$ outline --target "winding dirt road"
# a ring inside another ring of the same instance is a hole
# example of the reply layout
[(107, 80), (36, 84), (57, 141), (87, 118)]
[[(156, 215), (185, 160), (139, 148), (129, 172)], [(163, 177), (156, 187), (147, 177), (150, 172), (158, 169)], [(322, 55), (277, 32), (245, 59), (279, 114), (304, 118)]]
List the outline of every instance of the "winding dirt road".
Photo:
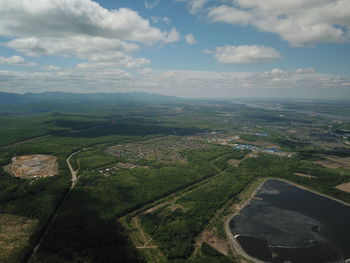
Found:
[(77, 151), (71, 154), (66, 160), (66, 162), (70, 170), (72, 178), (71, 180), (72, 182), (70, 189), (73, 189), (76, 184), (78, 179), (77, 175), (79, 168), (76, 170), (74, 170), (74, 169), (70, 163), (70, 160), (74, 155), (79, 153), (80, 151), (81, 150)]

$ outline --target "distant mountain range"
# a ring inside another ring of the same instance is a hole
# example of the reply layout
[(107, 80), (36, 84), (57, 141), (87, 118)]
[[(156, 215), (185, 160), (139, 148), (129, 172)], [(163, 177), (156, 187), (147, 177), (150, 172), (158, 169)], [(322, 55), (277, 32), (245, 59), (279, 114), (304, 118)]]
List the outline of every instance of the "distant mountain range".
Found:
[(75, 93), (55, 92), (33, 93), (20, 94), (0, 92), (0, 105), (7, 105), (20, 104), (42, 102), (85, 102), (83, 101), (90, 102), (142, 102), (146, 103), (159, 102), (179, 102), (185, 100), (178, 97), (172, 96), (167, 96), (156, 94), (141, 92), (117, 93), (99, 93), (83, 94)]

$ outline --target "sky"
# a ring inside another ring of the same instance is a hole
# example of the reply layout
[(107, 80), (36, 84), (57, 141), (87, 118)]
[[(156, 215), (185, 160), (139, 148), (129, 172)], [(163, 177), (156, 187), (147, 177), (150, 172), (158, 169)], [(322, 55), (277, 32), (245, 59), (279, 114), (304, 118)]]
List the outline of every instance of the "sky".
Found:
[(273, 97), (340, 99), (350, 99), (350, 0), (150, 0), (0, 0), (0, 92), (10, 92), (19, 93), (57, 91), (86, 93), (107, 92), (146, 92), (185, 97), (214, 98)]

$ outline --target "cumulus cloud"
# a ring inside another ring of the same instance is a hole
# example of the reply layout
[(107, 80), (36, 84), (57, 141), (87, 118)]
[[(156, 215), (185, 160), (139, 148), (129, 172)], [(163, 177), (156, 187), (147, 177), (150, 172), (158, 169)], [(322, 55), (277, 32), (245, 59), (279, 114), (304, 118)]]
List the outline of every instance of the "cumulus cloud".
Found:
[(114, 10), (105, 9), (95, 2), (90, 0), (72, 0), (68, 1), (56, 0), (34, 0), (29, 2), (25, 0), (0, 0), (1, 9), (0, 10), (0, 35), (11, 37), (40, 37), (42, 36), (55, 38), (60, 37), (66, 37), (78, 35), (82, 35), (123, 40), (143, 42), (145, 43), (162, 42), (168, 41), (169, 32), (164, 32), (150, 25), (149, 21), (143, 18), (136, 12), (127, 8), (122, 8)]
[(248, 25), (253, 26), (262, 31), (278, 34), (281, 38), (287, 41), (294, 46), (300, 46), (318, 43), (335, 43), (346, 42), (350, 40), (350, 1), (346, 0), (335, 0), (331, 1), (325, 0), (290, 0), (286, 1), (272, 0), (261, 1), (259, 0), (231, 0), (231, 5), (226, 4), (212, 7), (208, 12), (208, 16), (211, 21), (220, 22), (224, 22), (244, 26)]
[[(121, 8), (114, 10), (108, 10), (91, 0), (33, 0), (29, 2), (25, 0), (0, 0), (0, 35), (11, 39), (0, 44), (30, 56), (43, 56), (50, 55), (81, 58), (93, 62), (115, 61), (115, 65), (123, 65), (127, 67), (149, 64), (149, 59), (131, 58), (131, 53), (139, 49), (140, 44), (168, 43), (179, 41), (180, 35), (175, 28), (168, 31), (163, 31), (151, 25), (149, 20), (143, 18), (136, 12), (127, 8)], [(165, 17), (162, 21), (168, 21)], [(157, 3), (153, 1), (152, 6)]]
[(149, 60), (142, 58), (134, 58), (127, 54), (129, 53), (138, 50), (139, 46), (135, 44), (115, 39), (108, 39), (100, 37), (76, 36), (65, 38), (37, 38), (33, 37), (29, 38), (21, 38), (10, 41), (4, 44), (6, 47), (11, 48), (30, 56), (36, 56), (53, 55), (58, 56), (73, 57), (73, 56), (93, 62), (104, 62), (109, 61), (116, 65), (129, 67), (134, 66), (138, 66), (151, 63)]
[(15, 65), (30, 66), (34, 66), (37, 64), (32, 62), (27, 62), (24, 58), (20, 56), (14, 55), (15, 56), (7, 57), (0, 56), (0, 64), (11, 65)]
[(268, 62), (275, 59), (280, 58), (281, 56), (278, 51), (271, 47), (266, 46), (250, 45), (232, 46), (226, 45), (228, 46), (217, 47), (215, 51), (215, 56), (216, 60), (220, 63), (231, 63), (244, 64), (255, 63)]
[(191, 34), (187, 34), (185, 37), (186, 42), (191, 45), (195, 45), (197, 42), (193, 34), (189, 33)]

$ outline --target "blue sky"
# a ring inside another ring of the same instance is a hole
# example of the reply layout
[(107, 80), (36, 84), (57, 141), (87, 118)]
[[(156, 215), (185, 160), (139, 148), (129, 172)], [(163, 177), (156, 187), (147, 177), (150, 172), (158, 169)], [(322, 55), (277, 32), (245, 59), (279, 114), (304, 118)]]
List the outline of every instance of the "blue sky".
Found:
[(144, 91), (188, 97), (281, 97), (350, 98), (350, 0), (264, 0), (136, 0), (31, 0), (0, 0), (0, 87), (0, 91), (23, 93), (49, 91), (82, 92), (115, 92)]

